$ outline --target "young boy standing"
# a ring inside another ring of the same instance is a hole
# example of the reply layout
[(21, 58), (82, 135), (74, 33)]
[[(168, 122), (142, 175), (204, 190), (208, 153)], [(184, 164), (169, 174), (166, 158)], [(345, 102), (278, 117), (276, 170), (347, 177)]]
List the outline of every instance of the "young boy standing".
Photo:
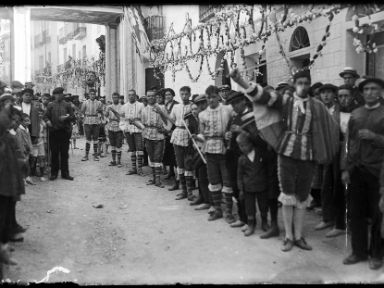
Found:
[[(119, 128), (120, 116), (122, 112), (122, 106), (119, 102), (119, 94), (115, 91), (112, 96), (113, 103), (107, 107), (106, 113), (109, 120), (108, 130), (108, 134), (109, 140), (111, 147), (112, 160), (108, 166), (113, 166), (122, 167), (121, 160), (122, 150), (121, 152), (123, 137), (123, 131)], [(115, 161), (117, 157), (117, 162)]]
[(204, 142), (203, 153), (206, 153), (208, 178), (209, 180), (209, 187), (215, 211), (209, 216), (208, 221), (212, 221), (223, 217), (221, 205), (221, 199), (224, 195), (226, 215), (225, 219), (228, 224), (235, 222), (232, 212), (232, 199), (233, 193), (230, 176), (226, 166), (226, 159), (225, 154), (227, 149), (224, 137), (229, 123), (232, 117), (232, 110), (230, 106), (221, 105), (218, 88), (214, 86), (209, 86), (206, 90), (208, 104), (208, 108), (199, 114), (200, 129), (200, 133), (197, 137), (197, 139)]
[(254, 233), (256, 225), (256, 198), (257, 200), (262, 220), (262, 228), (267, 224), (268, 202), (267, 179), (267, 174), (265, 155), (264, 151), (253, 144), (248, 135), (243, 132), (237, 136), (236, 140), (243, 155), (239, 157), (238, 161), (237, 180), (237, 185), (240, 192), (240, 198), (245, 200), (245, 204), (247, 217), (247, 228), (244, 232), (244, 236), (249, 236)]
[(165, 132), (165, 128), (168, 123), (167, 118), (163, 116), (166, 112), (164, 107), (159, 106), (156, 102), (156, 97), (157, 91), (153, 88), (147, 91), (148, 104), (142, 111), (140, 121), (134, 121), (133, 124), (142, 130), (145, 146), (149, 156), (150, 163), (152, 170), (153, 179), (146, 184), (153, 185), (162, 188), (164, 187), (159, 179), (162, 172), (162, 162), (164, 150)]
[(122, 106), (122, 115), (125, 119), (127, 123), (126, 124), (125, 133), (127, 141), (129, 148), (130, 155), (132, 168), (127, 173), (127, 175), (137, 174), (142, 175), (143, 157), (143, 148), (142, 131), (136, 126), (134, 124), (135, 121), (140, 120), (144, 105), (137, 101), (137, 96), (135, 90), (128, 90), (128, 102)]

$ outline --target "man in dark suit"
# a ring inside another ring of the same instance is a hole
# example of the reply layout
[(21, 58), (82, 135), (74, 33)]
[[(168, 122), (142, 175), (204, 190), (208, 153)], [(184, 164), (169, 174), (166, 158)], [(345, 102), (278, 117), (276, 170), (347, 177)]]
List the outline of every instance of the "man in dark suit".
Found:
[(51, 175), (50, 180), (55, 180), (58, 175), (59, 168), (60, 166), (62, 179), (73, 180), (69, 173), (68, 160), (69, 141), (71, 136), (71, 122), (76, 120), (73, 109), (70, 104), (64, 101), (63, 88), (59, 87), (54, 89), (53, 94), (55, 101), (48, 104), (47, 110), (44, 118), (46, 121), (50, 131), (50, 144), (52, 156), (51, 157)]

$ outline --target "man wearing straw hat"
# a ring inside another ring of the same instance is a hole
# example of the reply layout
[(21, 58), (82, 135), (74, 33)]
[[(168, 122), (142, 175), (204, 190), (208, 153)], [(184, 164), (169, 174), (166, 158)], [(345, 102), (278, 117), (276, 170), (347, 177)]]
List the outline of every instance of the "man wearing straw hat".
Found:
[(360, 76), (354, 68), (350, 67), (345, 67), (342, 72), (339, 73), (340, 77), (344, 79), (344, 84), (350, 86), (352, 89), (353, 101), (356, 107), (359, 107), (365, 104), (364, 99), (359, 89), (356, 85), (356, 81), (360, 78)]

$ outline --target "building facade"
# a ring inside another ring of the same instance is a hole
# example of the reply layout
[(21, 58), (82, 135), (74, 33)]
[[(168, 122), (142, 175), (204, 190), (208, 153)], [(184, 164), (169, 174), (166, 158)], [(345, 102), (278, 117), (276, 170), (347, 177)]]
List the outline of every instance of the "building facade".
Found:
[[(369, 17), (363, 15), (364, 6), (355, 6), (342, 9), (333, 19), (330, 26), (330, 34), (322, 51), (321, 56), (317, 58), (310, 72), (313, 82), (330, 82), (338, 85), (342, 83), (339, 73), (347, 66), (355, 68), (360, 75), (369, 75), (384, 78), (384, 32), (380, 32), (370, 35), (363, 33), (358, 38), (364, 42), (372, 36), (379, 50), (375, 53), (357, 53), (356, 48), (353, 44), (353, 34), (352, 30), (354, 26), (353, 15), (358, 15), (360, 24), (368, 23), (377, 24), (380, 28), (384, 22), (384, 9), (373, 14)], [(260, 84), (276, 86), (280, 81), (290, 81), (291, 73), (286, 61), (281, 54), (276, 36), (273, 32), (267, 41), (262, 56), (258, 54), (262, 47), (261, 42), (244, 47), (245, 61), (249, 70), (250, 80), (257, 80)], [(287, 57), (294, 67), (301, 68), (307, 65), (316, 52), (317, 48), (323, 37), (329, 21), (327, 17), (322, 16), (310, 22), (304, 22), (300, 25), (285, 29), (283, 32), (279, 32), (282, 46)], [(215, 6), (211, 5), (205, 6), (190, 5), (176, 6), (166, 6), (162, 10), (166, 20), (166, 31), (172, 22), (175, 33), (181, 33), (188, 16), (192, 20), (193, 26), (215, 17), (212, 11)], [(165, 87), (169, 87), (177, 91), (181, 86), (188, 85), (192, 87), (192, 93), (204, 93), (207, 86), (224, 84), (229, 81), (233, 90), (238, 88), (234, 82), (222, 75), (213, 80), (209, 73), (205, 63), (200, 77), (197, 82), (193, 82), (185, 69), (177, 72), (174, 80), (171, 71), (165, 72)], [(188, 62), (190, 73), (193, 77), (197, 75), (201, 64), (192, 60)], [(210, 57), (210, 66), (217, 70), (220, 66), (223, 54)], [(288, 6), (298, 15), (302, 15), (308, 11), (309, 5)], [(242, 63), (239, 51), (235, 52), (235, 63)], [(283, 12), (282, 5), (276, 7), (277, 19)], [(257, 75), (256, 70), (262, 74)]]
[[(100, 36), (105, 34), (106, 28), (102, 25), (63, 22), (45, 21), (31, 21), (31, 27), (32, 49), (31, 58), (32, 74), (33, 80), (36, 85), (36, 92), (45, 93), (50, 93), (54, 87), (59, 85), (64, 87), (67, 93), (79, 95), (81, 99), (89, 87), (84, 83), (85, 79), (84, 75), (77, 74), (73, 75), (66, 75), (64, 71), (74, 71), (73, 66), (83, 67), (88, 66), (91, 71), (91, 64), (99, 59), (100, 55), (100, 48), (96, 40)], [(100, 95), (104, 95), (105, 84), (101, 83), (97, 87)], [(61, 73), (65, 75), (58, 80), (55, 76)]]

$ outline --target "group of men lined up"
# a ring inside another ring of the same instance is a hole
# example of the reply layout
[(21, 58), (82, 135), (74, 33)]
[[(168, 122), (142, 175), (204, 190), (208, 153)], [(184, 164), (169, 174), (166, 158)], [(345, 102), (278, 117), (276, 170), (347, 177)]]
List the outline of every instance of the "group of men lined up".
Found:
[[(243, 91), (232, 91), (229, 86), (209, 86), (204, 93), (191, 95), (191, 87), (185, 86), (179, 89), (180, 104), (174, 100), (175, 92), (169, 88), (159, 90), (155, 88), (148, 89), (144, 101), (139, 101), (135, 91), (129, 90), (128, 101), (122, 106), (119, 93), (112, 94), (112, 104), (105, 106), (95, 98), (95, 91), (91, 91), (89, 99), (81, 105), (86, 143), (83, 161), (87, 162), (93, 141), (94, 160), (98, 160), (98, 137), (101, 114), (109, 120), (107, 129), (112, 159), (110, 166), (121, 167), (123, 137), (128, 142), (131, 164), (127, 175), (143, 175), (144, 152), (148, 153), (148, 161), (152, 171), (148, 185), (164, 187), (161, 180), (164, 166), (170, 166), (170, 173), (175, 166), (176, 185), (168, 190), (182, 189), (175, 200), (188, 199), (199, 210), (208, 209), (210, 222), (222, 218), (233, 228), (240, 227), (246, 237), (255, 233), (257, 206), (261, 217), (262, 240), (279, 236), (278, 209), (280, 201), (285, 234), (281, 250), (285, 252), (292, 250), (294, 246), (304, 250), (313, 250), (302, 234), (307, 207), (321, 205), (323, 220), (314, 228), (318, 230), (330, 228), (326, 237), (345, 235), (348, 227), (351, 234), (352, 252), (342, 263), (348, 265), (369, 259), (369, 267), (376, 270), (382, 266), (382, 231), (384, 202), (380, 192), (384, 193), (384, 80), (367, 76), (361, 80), (356, 71), (347, 67), (339, 74), (346, 82), (338, 87), (331, 84), (314, 83), (311, 87), (311, 78), (308, 70), (295, 73), (291, 84), (283, 82), (275, 88), (244, 81), (236, 68), (230, 75)], [(64, 179), (73, 180), (68, 169), (69, 130), (76, 117), (70, 104), (64, 102), (63, 88), (57, 88), (52, 92), (56, 100), (48, 105), (44, 117), (49, 128), (52, 154), (51, 180), (55, 180), (60, 169)], [(199, 196), (195, 197), (193, 193), (196, 179), (198, 183)], [(237, 220), (234, 214), (233, 203), (234, 199), (237, 205)], [(311, 193), (314, 203), (309, 203)]]

